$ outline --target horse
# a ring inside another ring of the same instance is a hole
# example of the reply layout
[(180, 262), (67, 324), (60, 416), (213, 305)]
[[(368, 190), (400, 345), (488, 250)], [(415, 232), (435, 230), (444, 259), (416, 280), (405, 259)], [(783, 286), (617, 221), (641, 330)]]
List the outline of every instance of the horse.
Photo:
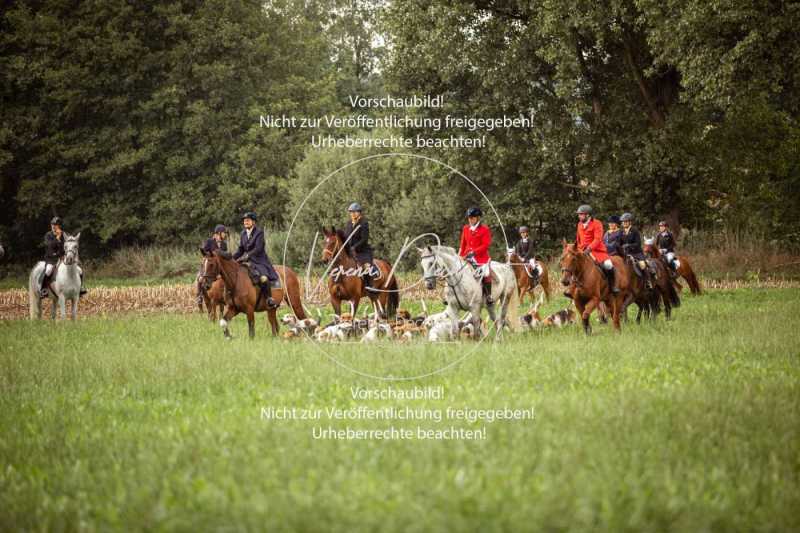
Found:
[[(279, 326), (276, 314), (276, 308), (267, 306), (267, 297), (260, 295), (260, 289), (255, 286), (251, 280), (247, 267), (232, 259), (229, 253), (216, 250), (212, 253), (204, 253), (209, 260), (207, 275), (215, 277), (219, 274), (229, 295), (226, 299), (226, 306), (224, 315), (220, 320), (220, 326), (223, 330), (224, 336), (228, 339), (232, 338), (228, 328), (229, 321), (239, 313), (246, 313), (248, 322), (250, 339), (255, 337), (255, 312), (266, 311), (273, 336), (277, 336), (279, 332)], [(297, 275), (288, 267), (281, 265), (273, 266), (280, 277), (283, 289), (272, 289), (271, 295), (276, 302), (286, 302), (298, 319), (306, 319), (301, 300), (300, 284)]]
[(643, 313), (649, 320), (654, 320), (661, 311), (661, 302), (663, 302), (667, 321), (672, 317), (672, 308), (680, 306), (681, 302), (670, 277), (662, 262), (652, 263), (655, 273), (651, 280), (653, 284), (652, 288), (647, 288), (645, 280), (636, 274), (636, 265), (632, 264), (636, 260), (629, 255), (626, 260), (626, 272), (629, 288), (628, 297), (624, 302), (623, 314), (625, 314), (630, 304), (635, 303), (639, 308), (636, 318), (636, 323), (640, 324)]
[(616, 285), (619, 290), (616, 294), (610, 290), (604, 273), (591, 257), (576, 248), (575, 244), (571, 244), (562, 239), (562, 252), (560, 263), (562, 274), (562, 285), (569, 287), (570, 295), (581, 317), (584, 330), (587, 335), (591, 333), (591, 327), (589, 319), (593, 310), (603, 301), (611, 311), (614, 331), (620, 331), (620, 317), (629, 289), (627, 276), (619, 274), (624, 272), (626, 267), (622, 258), (612, 255), (611, 260), (617, 273), (616, 278)]
[[(64, 233), (64, 255), (55, 266), (51, 276), (49, 297), (52, 301), (51, 318), (56, 319), (56, 306), (59, 306), (62, 319), (66, 318), (66, 301), (70, 299), (70, 320), (76, 320), (81, 284), (79, 265), (79, 243), (80, 233), (73, 235), (68, 235)], [(37, 281), (46, 265), (45, 261), (36, 263), (29, 276), (29, 310), (31, 319), (40, 319), (42, 312), (42, 302), (37, 286)]]
[(374, 309), (380, 309), (380, 313), (389, 318), (393, 318), (399, 306), (399, 292), (397, 280), (392, 272), (392, 267), (387, 261), (377, 258), (373, 259), (373, 265), (379, 270), (380, 276), (372, 280), (373, 287), (368, 289), (363, 282), (359, 266), (344, 243), (346, 239), (342, 230), (337, 230), (332, 226), (329, 230), (323, 227), (323, 232), (325, 239), (322, 254), (322, 260), (329, 264), (328, 271), (334, 273), (329, 275), (328, 282), (328, 287), (331, 303), (335, 313), (341, 316), (341, 301), (350, 300), (352, 313), (355, 317), (361, 298), (367, 296), (370, 300)]
[[(686, 281), (693, 295), (698, 295), (702, 294), (702, 288), (691, 266), (691, 264), (687, 256), (676, 256), (680, 264), (677, 270), (678, 277), (683, 277)], [(670, 271), (665, 258), (652, 240), (653, 239), (647, 239), (643, 247), (645, 254), (655, 259), (659, 259), (668, 268), (668, 272)], [(676, 286), (681, 289), (680, 283)]]
[(507, 255), (507, 264), (511, 265), (515, 276), (518, 288), (520, 303), (524, 301), (525, 294), (529, 294), (532, 303), (534, 300), (534, 296), (533, 292), (536, 286), (541, 286), (544, 292), (546, 300), (549, 302), (551, 295), (551, 289), (547, 265), (542, 264), (542, 273), (538, 279), (537, 285), (531, 285), (532, 280), (527, 272), (528, 265), (522, 261), (513, 249), (509, 249)]
[(516, 331), (519, 324), (518, 314), (519, 300), (519, 293), (514, 272), (509, 264), (492, 261), (490, 266), (494, 280), (492, 284), (492, 297), (501, 303), (499, 320), (495, 313), (494, 304), (486, 305), (482, 292), (481, 280), (475, 278), (475, 272), (471, 265), (457, 254), (454, 248), (436, 245), (417, 249), (420, 254), (424, 280), (428, 290), (434, 290), (439, 279), (443, 279), (446, 284), (447, 313), (452, 319), (457, 320), (459, 311), (469, 311), (473, 334), (477, 336), (481, 330), (481, 311), (485, 305), (490, 318), (495, 324), (495, 339), (501, 339), (503, 327), (507, 324), (512, 331)]
[(221, 316), (223, 312), (225, 304), (225, 284), (215, 267), (213, 274), (208, 273), (212, 271), (209, 266), (211, 259), (205, 256), (205, 251), (201, 248), (201, 252), (204, 256), (201, 263), (198, 284), (199, 290), (203, 301), (198, 303), (199, 310), (202, 312), (204, 303), (209, 320), (214, 323), (217, 319), (217, 312)]

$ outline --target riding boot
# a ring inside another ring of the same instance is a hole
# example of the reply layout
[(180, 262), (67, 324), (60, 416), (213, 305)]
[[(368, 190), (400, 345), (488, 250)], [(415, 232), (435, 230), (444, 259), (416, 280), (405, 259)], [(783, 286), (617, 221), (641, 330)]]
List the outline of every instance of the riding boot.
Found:
[(87, 290), (84, 285), (84, 275), (81, 269), (80, 274), (80, 285), (79, 296), (83, 296), (87, 294)]
[(653, 281), (654, 277), (651, 271), (649, 269), (643, 271), (644, 275), (645, 287), (649, 290), (653, 290), (654, 286)]
[(609, 288), (613, 294), (619, 293), (619, 289), (616, 285), (615, 278), (615, 268), (610, 269), (605, 271)]
[(39, 294), (40, 298), (45, 298), (49, 296), (49, 288), (48, 290), (49, 280), (50, 276), (46, 276), (46, 269), (43, 269), (39, 276), (37, 280), (37, 287)]
[(368, 273), (363, 275), (362, 276), (362, 281), (364, 285), (366, 291), (370, 291), (372, 287), (372, 279), (371, 275)]
[(495, 302), (492, 297), (492, 283), (482, 282), (482, 293), (487, 305), (491, 305)]
[(675, 260), (674, 260), (670, 262), (670, 267), (669, 271), (672, 278), (675, 279), (679, 277), (678, 268), (678, 267)]
[(276, 308), (280, 306), (279, 302), (272, 298), (271, 294), (272, 288), (281, 289), (280, 280), (269, 281), (268, 277), (263, 275), (260, 277), (261, 285), (261, 290), (265, 292), (267, 297), (266, 302), (268, 308)]

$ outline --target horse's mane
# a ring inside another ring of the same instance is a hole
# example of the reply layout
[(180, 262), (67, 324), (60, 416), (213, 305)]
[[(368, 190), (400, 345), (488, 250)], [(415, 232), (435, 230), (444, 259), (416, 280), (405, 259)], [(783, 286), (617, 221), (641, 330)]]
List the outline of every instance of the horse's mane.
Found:
[(429, 247), (438, 254), (452, 255), (456, 256), (458, 255), (456, 251), (453, 247), (441, 245), (434, 245)]
[[(342, 229), (336, 229), (336, 234), (342, 243), (344, 243), (347, 239)], [(348, 257), (352, 257), (351, 256), (349, 248), (350, 247), (344, 246), (343, 247), (342, 253)]]

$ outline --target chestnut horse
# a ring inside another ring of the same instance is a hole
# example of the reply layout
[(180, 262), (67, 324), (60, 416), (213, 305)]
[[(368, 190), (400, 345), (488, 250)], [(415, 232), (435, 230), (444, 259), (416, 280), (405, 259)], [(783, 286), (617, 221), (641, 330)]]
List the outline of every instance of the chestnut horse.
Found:
[(628, 276), (624, 275), (626, 267), (621, 257), (615, 256), (610, 257), (616, 270), (616, 282), (619, 292), (614, 293), (609, 289), (605, 274), (590, 256), (578, 250), (575, 245), (562, 240), (563, 249), (560, 261), (562, 276), (562, 285), (569, 288), (572, 300), (581, 317), (585, 333), (590, 335), (591, 327), (589, 319), (593, 310), (602, 302), (611, 310), (613, 326), (616, 331), (620, 331), (620, 316), (629, 291)]
[[(198, 282), (200, 293), (202, 297), (202, 302), (197, 305), (202, 313), (204, 304), (210, 321), (215, 322), (217, 319), (217, 312), (221, 316), (223, 312), (225, 303), (225, 288), (224, 281), (220, 278), (217, 267), (210, 268), (209, 265), (211, 259), (204, 256), (200, 268), (200, 274)], [(205, 255), (202, 247), (200, 252)]]
[(372, 280), (372, 290), (367, 290), (364, 284), (356, 261), (350, 254), (349, 250), (343, 245), (346, 239), (342, 230), (337, 230), (332, 226), (330, 230), (323, 228), (325, 238), (322, 259), (329, 264), (329, 274), (328, 285), (331, 301), (334, 311), (337, 315), (341, 315), (341, 302), (348, 299), (351, 303), (353, 316), (356, 312), (362, 297), (369, 297), (374, 309), (379, 304), (381, 313), (389, 318), (393, 318), (399, 305), (399, 292), (396, 277), (391, 272), (392, 268), (390, 264), (384, 260), (375, 258), (372, 263), (380, 270), (380, 276)]
[[(700, 295), (702, 292), (701, 286), (691, 266), (691, 264), (687, 256), (675, 256), (680, 263), (677, 272), (679, 276), (684, 278), (689, 286), (690, 290), (693, 295)], [(667, 268), (669, 273), (671, 271), (659, 249), (653, 242), (645, 242), (643, 248), (645, 254), (655, 259), (660, 260)], [(677, 288), (682, 288), (678, 283)]]
[(536, 285), (531, 286), (532, 281), (526, 270), (527, 267), (520, 257), (513, 251), (509, 251), (507, 255), (507, 262), (512, 268), (518, 285), (520, 303), (522, 303), (525, 294), (529, 294), (532, 303), (534, 300), (533, 292), (536, 286), (541, 286), (544, 292), (547, 301), (549, 301), (551, 296), (551, 290), (548, 269), (544, 263), (540, 263), (543, 271)]
[[(226, 299), (226, 307), (225, 312), (220, 322), (225, 337), (230, 339), (231, 335), (228, 328), (228, 322), (239, 313), (247, 314), (250, 339), (255, 336), (255, 312), (266, 311), (273, 336), (278, 336), (279, 326), (276, 314), (276, 308), (267, 307), (267, 298), (263, 295), (259, 296), (259, 291), (252, 282), (246, 266), (232, 259), (230, 253), (217, 250), (205, 257), (209, 258), (207, 275), (216, 277), (215, 272), (219, 274), (229, 295)], [(300, 285), (296, 274), (288, 267), (281, 265), (273, 265), (280, 278), (283, 287), (279, 289), (272, 289), (271, 294), (273, 299), (278, 302), (286, 302), (291, 308), (297, 318), (302, 319), (306, 318), (301, 301)]]

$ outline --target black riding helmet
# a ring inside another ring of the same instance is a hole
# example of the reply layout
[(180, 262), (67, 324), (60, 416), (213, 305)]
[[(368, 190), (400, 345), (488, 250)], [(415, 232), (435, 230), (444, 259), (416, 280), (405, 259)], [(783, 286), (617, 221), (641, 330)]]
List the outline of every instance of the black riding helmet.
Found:
[(466, 216), (468, 217), (472, 217), (474, 216), (478, 217), (482, 216), (482, 210), (478, 207), (470, 207), (466, 212)]
[(60, 227), (63, 227), (63, 222), (61, 218), (57, 216), (56, 216), (52, 218), (50, 222), (50, 225), (56, 225)]
[(255, 212), (249, 211), (250, 212), (246, 212), (241, 216), (242, 220), (249, 218), (255, 222), (257, 222), (257, 216)]

